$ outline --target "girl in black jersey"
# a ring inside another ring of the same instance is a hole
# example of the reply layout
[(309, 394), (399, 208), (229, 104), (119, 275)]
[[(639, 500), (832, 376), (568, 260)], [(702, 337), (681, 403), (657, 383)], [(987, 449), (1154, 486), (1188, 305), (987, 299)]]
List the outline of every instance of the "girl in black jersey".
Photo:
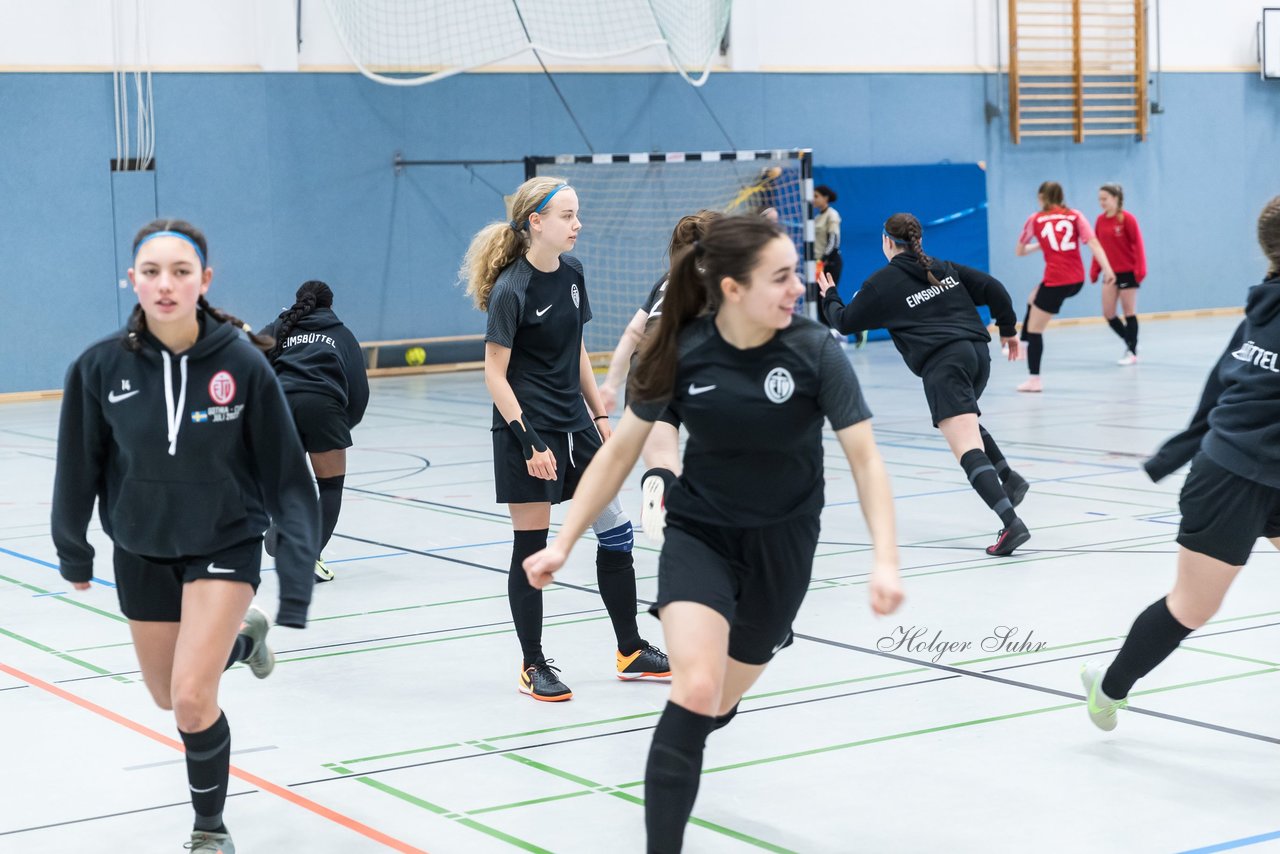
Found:
[(881, 248), (889, 264), (869, 277), (846, 307), (828, 274), (820, 279), (823, 318), (840, 333), (855, 334), (874, 328), (886, 328), (911, 371), (921, 378), (935, 428), (939, 428), (974, 489), (1003, 522), (996, 543), (985, 550), (992, 556), (1007, 556), (1031, 537), (1026, 526), (1014, 510), (1028, 491), (1027, 481), (1011, 468), (990, 434), (979, 423), (978, 401), (990, 376), (989, 333), (977, 313), (977, 305), (989, 305), (1011, 360), (1017, 359), (1016, 317), (1009, 294), (998, 280), (974, 268), (929, 258), (922, 249), (922, 226), (913, 215), (899, 212), (885, 221)]
[[(346, 449), (352, 446), (351, 431), (362, 419), (370, 396), (365, 362), (358, 341), (332, 310), (333, 292), (325, 282), (312, 280), (304, 283), (296, 292), (295, 303), (258, 334), (276, 341), (267, 354), (281, 382), (301, 441), (309, 456), (318, 489), (321, 514), (321, 552), (326, 547), (336, 527), (341, 508), (346, 468)], [(316, 581), (331, 581), (335, 577), (318, 552), (315, 564)], [(269, 529), (266, 542), (268, 554), (275, 554), (274, 529)]]
[(1091, 661), (1081, 669), (1089, 717), (1101, 730), (1112, 730), (1134, 684), (1174, 652), (1184, 638), (1213, 618), (1260, 536), (1280, 549), (1280, 199), (1278, 195), (1265, 206), (1257, 223), (1257, 237), (1270, 266), (1264, 282), (1249, 289), (1244, 318), (1208, 378), (1196, 413), (1186, 431), (1170, 439), (1143, 467), (1156, 482), (1190, 461), (1192, 466), (1180, 492), (1177, 575), (1171, 592), (1145, 609), (1136, 619), (1110, 667)]
[(124, 330), (90, 346), (69, 368), (60, 418), (51, 528), (63, 575), (78, 591), (90, 588), (95, 553), (86, 536), (96, 498), (103, 531), (113, 542), (114, 578), (146, 686), (159, 707), (172, 710), (184, 745), (195, 822), (188, 849), (233, 854), (234, 846), (222, 820), (229, 773), (230, 730), (217, 698), (222, 671), (240, 660), (260, 679), (270, 674), (275, 658), (265, 642), (268, 618), (250, 605), (259, 581), (262, 537), (270, 513), (280, 524), (278, 625), (305, 626), (318, 538), (317, 501), (296, 434), (279, 428), (290, 417), (279, 383), (260, 351), (272, 342), (243, 334), (251, 328), (207, 304), (205, 295), (213, 275), (203, 234), (181, 220), (158, 220), (141, 229), (134, 241), (134, 263), (128, 274), (139, 302)]
[[(665, 520), (665, 496), (680, 474), (679, 420), (668, 410), (657, 421), (644, 445), (642, 456), (646, 469), (641, 481), (642, 491), (641, 523), (643, 531), (654, 545), (661, 545)], [(625, 377), (634, 365), (637, 348), (647, 332), (655, 326), (662, 312), (668, 278), (665, 273), (651, 289), (645, 303), (635, 314), (625, 330), (612, 356), (608, 372), (600, 387), (602, 401), (608, 412), (614, 412), (619, 390)], [(700, 238), (708, 225), (723, 214), (709, 210), (702, 210), (697, 213), (682, 217), (672, 231), (667, 258), (672, 258)]]
[(797, 254), (793, 242), (774, 224), (756, 216), (734, 216), (713, 222), (700, 242), (673, 258), (666, 301), (658, 327), (642, 344), (640, 360), (629, 384), (630, 401), (617, 430), (582, 478), (578, 497), (554, 543), (525, 562), (529, 580), (537, 588), (548, 584), (595, 513), (614, 496), (639, 455), (655, 419), (669, 406), (689, 430), (682, 475), (669, 495), (666, 534), (659, 562), (659, 593), (653, 609), (660, 615), (673, 664), (672, 695), (656, 728), (646, 769), (645, 808), (649, 852), (678, 852), (697, 791), (706, 737), (736, 715), (738, 702), (777, 652), (792, 642), (792, 623), (809, 584), (823, 501), (823, 419), (829, 419), (851, 467), (875, 552), (868, 588), (875, 613), (892, 614), (901, 600), (890, 483), (872, 435), (869, 413), (848, 360), (825, 327), (792, 314), (805, 288), (796, 275)]
[[(485, 381), (494, 402), (492, 431), (497, 502), (508, 504), (515, 531), (507, 594), (523, 656), (518, 685), (520, 692), (542, 701), (566, 701), (573, 696), (542, 651), (542, 593), (529, 584), (521, 567), (526, 557), (546, 547), (551, 505), (572, 498), (582, 472), (611, 432), (582, 336), (583, 325), (592, 318), (581, 263), (570, 253), (581, 227), (576, 192), (560, 179), (536, 177), (520, 185), (512, 200), (513, 221), (488, 225), (472, 239), (461, 272), (478, 309), (487, 312)], [(671, 674), (666, 655), (640, 638), (636, 620), (636, 584), (632, 553), (634, 536), (631, 524), (616, 500), (592, 514), (598, 545), (596, 560), (598, 584), (617, 639), (616, 672), (619, 679), (665, 678)]]

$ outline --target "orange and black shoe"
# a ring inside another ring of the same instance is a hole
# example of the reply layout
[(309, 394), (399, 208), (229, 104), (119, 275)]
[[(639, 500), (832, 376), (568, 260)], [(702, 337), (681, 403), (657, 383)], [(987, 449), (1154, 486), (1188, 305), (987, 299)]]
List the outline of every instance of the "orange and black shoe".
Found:
[(570, 700), (573, 695), (571, 689), (558, 678), (559, 668), (551, 667), (551, 659), (527, 667), (520, 673), (518, 690), (536, 700), (547, 702), (557, 702)]
[(616, 654), (617, 677), (628, 681), (647, 678), (656, 679), (666, 679), (671, 677), (671, 670), (668, 656), (655, 646), (647, 645), (630, 655), (624, 655), (620, 650)]

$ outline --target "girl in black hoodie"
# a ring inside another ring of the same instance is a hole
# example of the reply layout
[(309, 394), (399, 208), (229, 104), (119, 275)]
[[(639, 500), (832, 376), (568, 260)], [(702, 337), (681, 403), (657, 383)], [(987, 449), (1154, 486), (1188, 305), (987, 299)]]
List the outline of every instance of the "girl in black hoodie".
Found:
[[(312, 280), (304, 283), (296, 292), (294, 305), (284, 311), (259, 334), (275, 341), (267, 354), (284, 389), (297, 431), (314, 469), (321, 511), (321, 551), (328, 545), (340, 513), (346, 470), (346, 449), (352, 446), (351, 431), (362, 419), (370, 396), (366, 366), (358, 341), (332, 310), (333, 294), (326, 282)], [(334, 575), (317, 552), (314, 574), (318, 582), (333, 581)], [(275, 528), (267, 530), (267, 553), (275, 554)]]
[(158, 706), (173, 711), (184, 746), (195, 821), (189, 849), (233, 854), (234, 846), (222, 820), (229, 773), (230, 730), (217, 698), (222, 671), (240, 660), (260, 679), (270, 674), (275, 658), (266, 644), (267, 616), (249, 606), (259, 582), (262, 536), (270, 513), (280, 524), (278, 625), (303, 628), (312, 591), (312, 563), (317, 550), (318, 515), (315, 495), (296, 433), (278, 428), (289, 415), (280, 386), (259, 349), (270, 342), (245, 339), (249, 327), (209, 305), (204, 298), (213, 274), (203, 233), (181, 220), (156, 220), (134, 238), (134, 263), (128, 274), (139, 300), (126, 329), (90, 346), (69, 368), (60, 418), (51, 529), (63, 576), (79, 591), (91, 587), (94, 551), (86, 536), (96, 499), (103, 531), (112, 541), (114, 577), (122, 613), (127, 618), (145, 683)]
[(1266, 537), (1280, 549), (1280, 199), (1278, 195), (1267, 204), (1257, 222), (1258, 239), (1271, 267), (1265, 280), (1248, 292), (1245, 316), (1208, 379), (1197, 410), (1187, 430), (1171, 438), (1143, 467), (1155, 482), (1191, 461), (1192, 465), (1181, 492), (1177, 578), (1171, 592), (1140, 613), (1110, 667), (1091, 661), (1081, 670), (1090, 718), (1103, 731), (1115, 729), (1117, 710), (1125, 706), (1132, 686), (1170, 655), (1186, 636), (1212, 618), (1259, 537)]
[(854, 334), (877, 328), (886, 328), (910, 370), (921, 378), (934, 425), (943, 434), (974, 489), (1000, 518), (1003, 526), (995, 544), (985, 549), (990, 556), (1006, 556), (1030, 539), (1030, 532), (1014, 510), (1029, 489), (1027, 481), (1011, 468), (990, 434), (979, 423), (978, 401), (990, 376), (989, 334), (975, 307), (988, 304), (1011, 360), (1017, 358), (1016, 318), (1008, 292), (998, 280), (976, 269), (928, 257), (922, 249), (922, 227), (914, 215), (899, 212), (885, 221), (881, 248), (889, 264), (869, 277), (846, 307), (828, 274), (821, 277), (821, 314), (828, 324), (843, 334)]

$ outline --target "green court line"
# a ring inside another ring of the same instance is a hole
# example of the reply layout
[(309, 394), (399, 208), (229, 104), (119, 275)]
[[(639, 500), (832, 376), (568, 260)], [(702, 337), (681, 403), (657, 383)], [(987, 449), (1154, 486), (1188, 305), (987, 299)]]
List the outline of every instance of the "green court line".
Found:
[(1179, 649), (1228, 658), (1245, 662), (1280, 668), (1280, 663), (1248, 657), (1236, 654), (1213, 650), (1191, 647), (1184, 644), (1179, 646)]
[(107, 644), (70, 649), (64, 651), (69, 652), (79, 652), (124, 647), (129, 647), (133, 646), (133, 641), (126, 641), (126, 642)]
[[(932, 668), (922, 666), (909, 669), (869, 675), (786, 689), (743, 695), (744, 702), (783, 696), (924, 672)], [(481, 742), (489, 743), (645, 719), (659, 716), (662, 711), (653, 711), (487, 737)], [(1096, 644), (1122, 641), (1124, 636), (1099, 638), (1050, 646), (1041, 649), (1006, 653), (952, 662), (951, 666), (958, 667), (1047, 653)], [(342, 764), (353, 764), (401, 757), (463, 746), (458, 742), (447, 743), (344, 760)], [(1214, 620), (1207, 624), (1224, 623), (1280, 615), (1280, 610)], [(1243, 658), (1183, 645), (1179, 648), (1234, 658)], [(1280, 664), (1254, 659), (1243, 660), (1280, 667)]]
[[(428, 608), (498, 599), (506, 600), (509, 594), (504, 593), (499, 594), (435, 602), (424, 603), (388, 608), (309, 618), (312, 623), (364, 616), (369, 616)], [(567, 589), (559, 587), (551, 587), (543, 593)]]
[[(605, 794), (621, 798), (634, 804), (643, 805), (644, 800), (619, 791), (613, 788), (514, 753), (506, 753), (503, 757), (534, 769), (585, 787), (588, 791), (579, 794)], [(688, 823), (725, 835), (752, 846), (780, 854), (794, 854), (789, 850), (751, 836), (736, 830), (691, 816)], [(487, 812), (513, 808), (522, 804), (511, 804), (498, 807), (483, 808)]]
[[(62, 602), (120, 622), (128, 623), (125, 618), (119, 615), (99, 609), (73, 598), (68, 598), (70, 591), (49, 597), (57, 601)], [(41, 595), (47, 595), (53, 592), (8, 576), (0, 575), (0, 581), (7, 582)]]
[(553, 852), (471, 819), (463, 817), (445, 808), (368, 777), (356, 777), (358, 781), (370, 787), (383, 792), (412, 805), (428, 811), (436, 815), (448, 818), (461, 825), (480, 832), (534, 854), (553, 854)]
[(89, 663), (63, 652), (58, 651), (33, 640), (0, 627), (0, 634), (27, 645), (38, 650), (55, 656), (65, 661), (87, 669), (99, 675), (110, 676), (114, 681), (128, 684), (131, 680), (123, 676), (117, 675), (112, 675), (110, 671)]
[[(703, 770), (703, 774), (716, 773), (811, 756), (910, 737), (941, 732), (1083, 706), (1083, 700), (1004, 715), (989, 717), (898, 733), (786, 754), (756, 759)], [(1143, 691), (1132, 692), (1130, 696), (1138, 696), (1165, 692), (1277, 672), (1280, 668), (1273, 667), (1260, 670), (1190, 682)], [(643, 781), (619, 784), (619, 788), (643, 785)]]
[(596, 794), (593, 790), (585, 789), (568, 793), (550, 796), (466, 811), (465, 815), (472, 816), (511, 809), (544, 804), (562, 800), (566, 800)]

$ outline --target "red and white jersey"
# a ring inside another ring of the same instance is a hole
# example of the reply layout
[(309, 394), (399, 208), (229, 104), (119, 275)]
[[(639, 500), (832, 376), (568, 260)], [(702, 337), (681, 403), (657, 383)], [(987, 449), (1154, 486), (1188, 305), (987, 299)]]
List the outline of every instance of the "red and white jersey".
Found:
[(1083, 282), (1085, 278), (1080, 246), (1094, 239), (1094, 232), (1085, 216), (1078, 210), (1058, 207), (1031, 215), (1024, 226), (1020, 239), (1025, 245), (1037, 241), (1045, 257), (1044, 285), (1048, 287), (1079, 284)]

